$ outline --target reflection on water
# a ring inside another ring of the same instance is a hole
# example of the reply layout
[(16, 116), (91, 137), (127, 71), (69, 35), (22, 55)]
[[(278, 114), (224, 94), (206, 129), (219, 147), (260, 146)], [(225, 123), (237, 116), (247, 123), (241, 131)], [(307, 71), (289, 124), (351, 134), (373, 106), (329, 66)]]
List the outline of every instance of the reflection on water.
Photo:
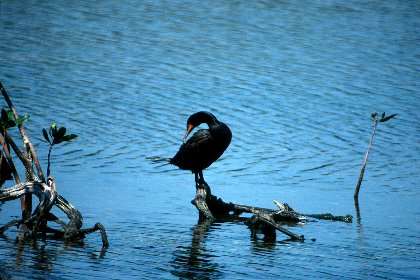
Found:
[(206, 250), (205, 242), (206, 237), (211, 229), (211, 222), (207, 220), (199, 223), (193, 228), (192, 239), (190, 246), (179, 246), (175, 252), (174, 250), (174, 258), (172, 262), (173, 272), (172, 270), (173, 275), (181, 278), (204, 279), (218, 279), (222, 278), (223, 274), (217, 264), (212, 260), (216, 257)]
[[(298, 277), (305, 279), (418, 278), (417, 259), (418, 238), (412, 227), (420, 213), (418, 202), (419, 162), (419, 70), (418, 1), (381, 1), (336, 3), (331, 1), (212, 1), (208, 2), (122, 1), (79, 2), (51, 1), (34, 4), (30, 1), (0, 1), (0, 34), (0, 79), (13, 100), (20, 114), (32, 116), (26, 127), (45, 168), (49, 148), (43, 141), (41, 130), (54, 122), (79, 136), (77, 141), (57, 146), (52, 155), (52, 170), (59, 192), (83, 213), (86, 228), (100, 221), (107, 229), (111, 248), (102, 253), (100, 235), (91, 234), (81, 244), (66, 244), (51, 240), (22, 246), (14, 243), (15, 230), (10, 230), (0, 240), (1, 269), (16, 278), (71, 278), (144, 279), (211, 278), (272, 279)], [(243, 224), (231, 223), (196, 225), (197, 212), (190, 202), (195, 193), (193, 176), (172, 166), (156, 167), (145, 159), (151, 156), (172, 157), (182, 141), (187, 116), (199, 110), (209, 110), (229, 125), (233, 134), (232, 144), (220, 159), (204, 172), (213, 192), (225, 201), (271, 208), (273, 199), (289, 203), (297, 212), (351, 214), (358, 218), (354, 224), (321, 221), (292, 228), (307, 238), (304, 243), (282, 241), (268, 242), (250, 237), (249, 231)], [(398, 117), (378, 126), (359, 198), (359, 211), (355, 211), (353, 194), (371, 132), (370, 113), (385, 111)], [(19, 202), (0, 204), (0, 225), (18, 216)]]
[[(191, 242), (188, 246), (177, 246), (173, 252), (174, 258), (170, 263), (172, 268), (171, 273), (176, 276), (183, 279), (225, 279), (227, 274), (226, 267), (219, 265), (217, 259), (223, 256), (216, 253), (212, 248), (210, 239), (212, 235), (217, 235), (218, 231), (222, 230), (222, 224), (205, 220), (200, 222), (192, 229)], [(276, 240), (265, 240), (261, 237), (250, 233), (246, 228), (245, 224), (241, 222), (234, 223), (228, 222), (228, 227), (224, 229), (229, 230), (231, 225), (242, 226), (244, 231), (249, 233), (248, 238), (243, 241), (249, 243), (251, 251), (256, 255), (266, 256), (270, 258), (271, 253), (275, 253), (275, 249), (277, 244)], [(236, 246), (236, 244), (229, 244), (227, 240), (217, 239), (225, 248), (225, 253)], [(253, 276), (250, 272), (245, 269), (240, 271), (242, 277)], [(286, 244), (292, 241), (279, 241), (278, 244)], [(241, 256), (233, 254), (231, 257), (236, 259)], [(231, 262), (232, 269), (235, 269), (235, 262)], [(236, 274), (239, 271), (234, 270)]]
[[(49, 278), (50, 273), (55, 274), (54, 271), (60, 270), (62, 261), (69, 257), (72, 258), (78, 255), (77, 252), (85, 251), (86, 255), (85, 256), (89, 263), (94, 264), (105, 257), (105, 251), (95, 250), (98, 248), (91, 248), (82, 242), (65, 242), (49, 240), (46, 242), (35, 242), (18, 243), (13, 240), (3, 236), (0, 240), (6, 245), (8, 256), (8, 261), (2, 264), (1, 268), (5, 270), (11, 279), (21, 279), (45, 277)], [(37, 276), (32, 274), (32, 272), (36, 272)], [(78, 274), (73, 272), (73, 276)]]

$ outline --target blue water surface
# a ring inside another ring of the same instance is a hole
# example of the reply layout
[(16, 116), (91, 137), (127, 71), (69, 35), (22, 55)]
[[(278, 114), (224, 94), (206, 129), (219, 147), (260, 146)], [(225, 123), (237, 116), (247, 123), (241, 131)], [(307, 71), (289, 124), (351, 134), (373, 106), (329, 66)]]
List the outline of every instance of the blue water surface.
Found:
[[(46, 170), (48, 147), (40, 131), (55, 122), (78, 135), (78, 140), (53, 147), (52, 172), (59, 192), (82, 212), (86, 228), (100, 221), (107, 229), (110, 245), (108, 250), (102, 251), (99, 233), (89, 234), (84, 241), (77, 244), (51, 240), (15, 244), (17, 229), (10, 229), (0, 239), (0, 269), (14, 279), (345, 279), (419, 279), (419, 173), (420, 5), (418, 1), (194, 1), (10, 1), (0, 1), (0, 79), (20, 115), (31, 115), (25, 127)], [(301, 213), (352, 214), (355, 218), (352, 224), (327, 221), (308, 222), (287, 229), (306, 237), (305, 242), (292, 242), (280, 233), (274, 243), (252, 238), (249, 229), (242, 223), (215, 223), (207, 227), (197, 224), (198, 212), (190, 202), (195, 194), (193, 174), (168, 165), (159, 167), (146, 159), (151, 156), (172, 157), (176, 152), (184, 136), (188, 115), (201, 110), (211, 111), (231, 128), (234, 139), (225, 154), (204, 173), (213, 193), (226, 201), (274, 209), (273, 199), (286, 202)], [(378, 125), (360, 193), (360, 216), (357, 220), (353, 194), (373, 127), (372, 112), (397, 114), (396, 118)], [(19, 200), (0, 204), (0, 225), (19, 216)], [(10, 131), (18, 139), (17, 130)], [(12, 187), (10, 180), (3, 187)]]

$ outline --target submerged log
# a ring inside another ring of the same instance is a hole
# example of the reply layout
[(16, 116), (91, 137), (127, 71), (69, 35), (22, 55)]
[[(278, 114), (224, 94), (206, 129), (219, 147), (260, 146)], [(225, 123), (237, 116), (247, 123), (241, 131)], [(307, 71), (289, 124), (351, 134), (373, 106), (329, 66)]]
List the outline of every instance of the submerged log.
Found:
[(207, 183), (203, 182), (196, 190), (196, 196), (191, 202), (196, 207), (199, 212), (199, 221), (207, 219), (230, 220), (231, 217), (238, 219), (242, 213), (248, 213), (253, 215), (249, 218), (242, 218), (249, 227), (254, 236), (257, 232), (261, 232), (267, 237), (276, 237), (276, 231), (279, 231), (288, 236), (293, 240), (300, 241), (304, 241), (304, 236), (295, 234), (279, 224), (295, 224), (307, 221), (307, 217), (319, 219), (347, 222), (352, 222), (352, 215), (340, 216), (335, 216), (331, 214), (302, 214), (297, 212), (286, 203), (280, 203), (274, 200), (274, 202), (279, 209), (277, 210), (237, 204), (230, 202), (226, 203), (221, 199), (211, 194), (211, 189)]

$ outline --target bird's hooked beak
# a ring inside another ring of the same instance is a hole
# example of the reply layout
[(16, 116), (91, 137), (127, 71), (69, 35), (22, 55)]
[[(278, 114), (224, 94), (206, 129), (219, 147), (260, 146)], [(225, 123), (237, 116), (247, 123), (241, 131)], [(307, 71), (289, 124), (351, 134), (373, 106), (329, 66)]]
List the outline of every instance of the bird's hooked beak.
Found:
[(192, 124), (188, 124), (187, 129), (187, 131), (183, 139), (183, 143), (187, 142), (186, 141), (186, 139), (191, 131), (195, 128)]

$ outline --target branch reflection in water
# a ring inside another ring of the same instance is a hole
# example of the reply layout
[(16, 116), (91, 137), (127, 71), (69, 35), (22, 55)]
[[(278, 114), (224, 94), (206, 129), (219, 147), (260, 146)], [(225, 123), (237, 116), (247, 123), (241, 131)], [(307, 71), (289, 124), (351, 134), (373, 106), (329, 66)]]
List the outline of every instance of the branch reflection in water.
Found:
[(170, 262), (173, 269), (172, 274), (180, 278), (215, 279), (220, 279), (223, 275), (217, 264), (211, 261), (217, 256), (212, 255), (210, 251), (207, 250), (204, 244), (208, 235), (214, 228), (215, 223), (208, 219), (200, 221), (193, 229), (192, 236), (192, 241), (190, 246), (178, 246), (174, 253), (174, 259)]
[(14, 262), (1, 264), (0, 275), (0, 279), (13, 279), (10, 275), (17, 275), (10, 272), (15, 271), (21, 271), (16, 267), (28, 267), (28, 269), (32, 269), (44, 275), (48, 275), (56, 269), (55, 264), (60, 264), (61, 260), (59, 259), (67, 255), (71, 255), (78, 251), (88, 255), (92, 261), (104, 259), (108, 248), (103, 248), (98, 252), (97, 247), (91, 247), (87, 245), (82, 241), (61, 241), (51, 240), (35, 242), (16, 242), (15, 239), (8, 238), (5, 234), (0, 237), (4, 242), (8, 244), (10, 255), (14, 255)]
[[(222, 256), (215, 255), (209, 247), (209, 240), (212, 234), (217, 235), (217, 230), (220, 230), (223, 224), (232, 224), (235, 226), (245, 221), (239, 218), (226, 221), (216, 220), (216, 221), (209, 219), (199, 220), (197, 224), (192, 228), (191, 244), (188, 246), (178, 246), (173, 253), (174, 257), (170, 264), (172, 268), (171, 273), (179, 278), (196, 279), (221, 279), (226, 277), (226, 268), (218, 265), (217, 259)], [(275, 251), (277, 244), (295, 242), (290, 239), (279, 241), (261, 234), (250, 231), (250, 247), (253, 253), (258, 254), (267, 254)], [(230, 249), (231, 244), (227, 245), (226, 252)], [(241, 224), (241, 230), (246, 230)]]

